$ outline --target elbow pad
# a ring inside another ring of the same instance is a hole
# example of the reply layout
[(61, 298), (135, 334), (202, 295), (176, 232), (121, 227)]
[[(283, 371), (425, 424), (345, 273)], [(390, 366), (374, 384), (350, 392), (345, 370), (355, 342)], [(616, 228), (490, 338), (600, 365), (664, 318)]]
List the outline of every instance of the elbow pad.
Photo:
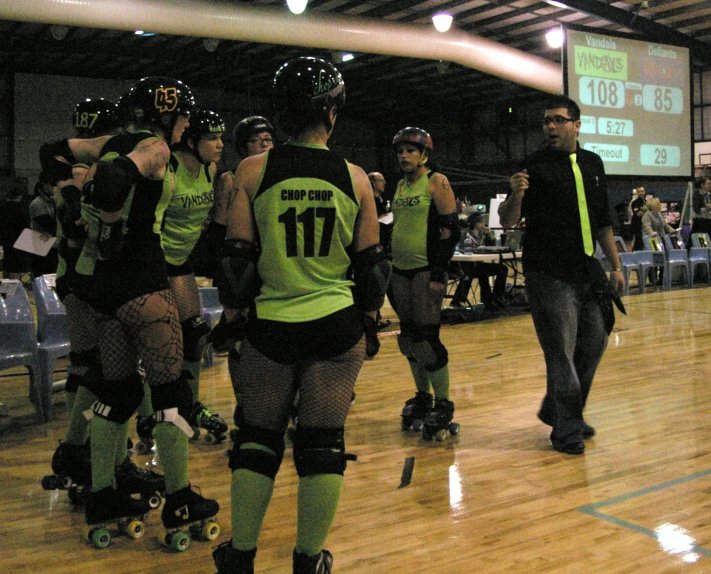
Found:
[(440, 228), (445, 228), (450, 230), (450, 236), (445, 239), (440, 239), (437, 245), (434, 261), (431, 262), (433, 267), (446, 270), (453, 255), (457, 244), (461, 236), (461, 232), (458, 219), (456, 213), (444, 215), (439, 215)]
[[(72, 165), (77, 162), (69, 146), (67, 138), (55, 142), (42, 144), (39, 153), (41, 166), (47, 180), (50, 184), (55, 185), (58, 181), (62, 181), (72, 179)], [(66, 162), (57, 159), (57, 156), (64, 158)]]
[(231, 309), (241, 309), (251, 305), (261, 285), (257, 270), (256, 264), (259, 254), (255, 244), (247, 241), (236, 239), (226, 239), (223, 253), (224, 255), (218, 267), (214, 283), (218, 288), (220, 302), (225, 306)]
[(382, 307), (386, 291), (388, 287), (392, 270), (392, 265), (383, 247), (379, 244), (354, 254), (352, 259), (354, 287), (353, 291), (354, 303), (361, 310), (365, 312), (376, 311)]
[(111, 162), (99, 162), (93, 181), (93, 189), (88, 201), (97, 208), (109, 212), (119, 211), (123, 206), (133, 186), (139, 181), (142, 176), (136, 165), (130, 158), (123, 156)]

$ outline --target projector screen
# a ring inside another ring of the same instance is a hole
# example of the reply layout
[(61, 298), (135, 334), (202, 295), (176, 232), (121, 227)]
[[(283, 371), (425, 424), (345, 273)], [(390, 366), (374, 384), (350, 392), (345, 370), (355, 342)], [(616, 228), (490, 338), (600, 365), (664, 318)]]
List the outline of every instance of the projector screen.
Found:
[(626, 36), (603, 34), (596, 30), (570, 27), (566, 31), (564, 55), (564, 78), (566, 94), (581, 106), (580, 146), (599, 154), (604, 161), (606, 173), (613, 175), (690, 178), (692, 174), (692, 147), (690, 57), (688, 48), (645, 41)]

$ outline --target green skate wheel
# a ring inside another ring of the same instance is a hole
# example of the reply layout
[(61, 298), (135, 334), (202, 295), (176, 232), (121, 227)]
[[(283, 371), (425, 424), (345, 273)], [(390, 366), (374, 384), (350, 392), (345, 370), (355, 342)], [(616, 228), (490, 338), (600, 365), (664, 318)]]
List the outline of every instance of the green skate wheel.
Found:
[(456, 436), (459, 434), (460, 430), (460, 424), (458, 423), (451, 423), (449, 429), (449, 431), (452, 436)]
[(103, 549), (109, 546), (111, 542), (111, 535), (107, 529), (103, 528), (97, 528), (93, 529), (90, 529), (89, 536), (89, 540), (94, 544), (96, 548)]
[(132, 538), (137, 539), (143, 537), (145, 533), (145, 525), (142, 521), (138, 520), (134, 520), (129, 523), (126, 527), (125, 532)]
[(443, 441), (447, 438), (448, 434), (448, 430), (446, 429), (440, 429), (436, 431), (435, 436), (436, 440), (439, 441)]
[(212, 521), (203, 525), (201, 532), (202, 538), (206, 540), (213, 541), (218, 538), (221, 529), (218, 523)]
[(179, 552), (183, 552), (189, 548), (191, 540), (189, 535), (184, 532), (175, 532), (171, 537), (170, 543), (170, 547)]

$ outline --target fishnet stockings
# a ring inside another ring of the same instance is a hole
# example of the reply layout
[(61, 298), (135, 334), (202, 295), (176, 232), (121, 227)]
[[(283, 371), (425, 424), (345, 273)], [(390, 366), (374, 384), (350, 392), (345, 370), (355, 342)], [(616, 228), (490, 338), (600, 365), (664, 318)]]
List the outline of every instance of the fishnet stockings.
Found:
[[(100, 337), (100, 333), (99, 316), (88, 304), (82, 301), (72, 294), (68, 294), (63, 301), (66, 309), (67, 324), (68, 334), (71, 346), (72, 353), (82, 353), (96, 348)], [(88, 371), (87, 365), (78, 365), (72, 364), (72, 372), (79, 377), (84, 376)]]
[(201, 314), (200, 313), (200, 303), (197, 282), (193, 273), (187, 275), (177, 276), (168, 278), (171, 293), (174, 295), (179, 314), (179, 318), (181, 322)]
[(327, 359), (310, 359), (290, 365), (283, 365), (272, 361), (260, 353), (246, 341), (242, 344), (239, 372), (240, 387), (245, 419), (248, 424), (284, 433), (288, 424), (289, 411), (297, 389), (299, 390), (298, 414), (300, 425), (321, 428), (342, 428), (345, 424), (356, 379), (365, 357), (365, 340), (361, 339), (355, 346), (341, 355)]

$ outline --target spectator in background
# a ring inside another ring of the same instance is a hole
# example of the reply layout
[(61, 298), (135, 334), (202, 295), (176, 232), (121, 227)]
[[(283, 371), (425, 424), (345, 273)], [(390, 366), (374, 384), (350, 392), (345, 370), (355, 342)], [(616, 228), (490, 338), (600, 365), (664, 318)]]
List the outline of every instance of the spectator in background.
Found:
[[(35, 186), (35, 197), (30, 204), (29, 211), (32, 229), (42, 234), (43, 238), (56, 237), (57, 228), (56, 219), (56, 208), (53, 194), (55, 189), (42, 173), (39, 180)], [(47, 274), (51, 274), (57, 272), (58, 260), (57, 249), (54, 245), (45, 256), (32, 255), (30, 262), (33, 277), (38, 277)]]
[(634, 240), (633, 249), (635, 251), (644, 249), (643, 241), (642, 239), (643, 235), (642, 218), (647, 209), (645, 201), (645, 191), (644, 187), (639, 187), (633, 190), (633, 197), (629, 207), (630, 223)]
[(661, 213), (661, 201), (657, 198), (651, 198), (646, 203), (647, 209), (642, 218), (642, 222), (643, 232), (645, 236), (657, 237), (662, 238), (668, 233), (672, 233), (676, 230), (668, 224)]
[(711, 235), (711, 177), (700, 177), (696, 182), (692, 203), (693, 205), (693, 218), (692, 233), (706, 233)]
[(0, 214), (0, 234), (3, 251), (2, 269), (4, 279), (18, 279), (29, 270), (29, 258), (27, 253), (14, 248), (14, 244), (24, 229), (30, 227), (30, 219), (25, 192), (22, 186), (15, 184), (8, 189), (1, 203)]

